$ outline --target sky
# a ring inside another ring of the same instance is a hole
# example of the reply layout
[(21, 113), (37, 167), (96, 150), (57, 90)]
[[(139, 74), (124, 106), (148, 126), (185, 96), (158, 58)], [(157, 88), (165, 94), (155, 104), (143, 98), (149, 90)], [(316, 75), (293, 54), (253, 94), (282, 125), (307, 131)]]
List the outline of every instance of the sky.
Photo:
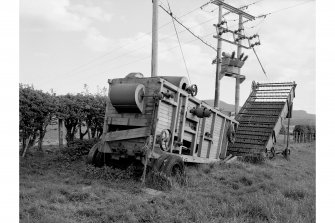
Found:
[[(95, 93), (98, 88), (108, 87), (107, 80), (123, 77), (132, 72), (141, 72), (146, 78), (150, 76), (152, 5), (151, 0), (131, 0), (127, 1), (105, 0), (20, 0), (19, 23), (19, 47), (20, 83), (31, 84), (37, 89), (48, 91), (52, 90), (58, 94), (75, 93), (83, 92), (84, 84), (89, 86), (90, 92)], [(315, 59), (315, 1), (309, 0), (232, 0), (224, 2), (239, 7), (253, 3), (244, 11), (255, 16), (270, 13), (265, 19), (258, 19), (244, 24), (246, 36), (259, 34), (261, 45), (255, 49), (267, 73), (266, 78), (252, 50), (242, 50), (249, 57), (240, 73), (246, 76), (246, 80), (241, 84), (240, 105), (244, 103), (250, 93), (252, 81), (261, 82), (270, 82), (295, 81), (297, 85), (294, 109), (315, 113), (316, 108)], [(211, 62), (216, 56), (216, 52), (198, 40), (176, 22), (176, 27), (181, 43), (189, 73), (190, 83), (199, 85), (198, 99), (214, 99), (215, 67)], [(178, 20), (215, 48), (217, 40), (213, 38), (215, 31), (213, 24), (217, 22), (217, 5), (209, 4), (202, 8), (199, 7), (209, 0), (168, 0), (173, 14), (177, 17), (187, 14)], [(184, 76), (188, 77), (171, 19), (163, 10), (159, 9), (159, 18), (158, 75), (171, 76)], [(235, 91), (235, 79), (224, 77), (221, 82), (220, 100), (234, 105)], [(237, 14), (224, 16), (230, 29), (237, 29)], [(223, 43), (223, 51), (228, 52), (236, 51), (236, 46)], [(158, 3), (167, 8), (167, 0), (162, 0)], [(224, 38), (232, 40), (232, 35), (224, 34)]]

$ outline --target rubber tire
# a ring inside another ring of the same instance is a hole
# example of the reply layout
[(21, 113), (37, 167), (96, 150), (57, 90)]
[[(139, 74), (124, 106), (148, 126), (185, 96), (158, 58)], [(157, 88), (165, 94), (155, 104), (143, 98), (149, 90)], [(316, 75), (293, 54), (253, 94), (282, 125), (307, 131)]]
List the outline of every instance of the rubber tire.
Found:
[(98, 149), (100, 145), (100, 141), (99, 143), (97, 143), (91, 148), (87, 157), (87, 163), (89, 164), (93, 164), (96, 156), (98, 152)]
[(101, 167), (105, 164), (104, 160), (104, 156), (105, 154), (98, 151), (94, 159), (93, 165), (95, 165), (97, 167)]
[(165, 163), (168, 157), (170, 155), (165, 153), (163, 154), (159, 157), (160, 158), (154, 160), (153, 163), (153, 165), (152, 166), (154, 171), (159, 172), (160, 172), (162, 167), (164, 163), (165, 160)]
[(181, 157), (174, 155), (169, 155), (166, 162), (164, 162), (163, 167), (162, 165), (161, 172), (162, 172), (168, 176), (170, 176), (174, 177), (176, 174), (176, 172), (174, 172), (175, 168), (178, 168), (180, 171), (179, 175), (183, 175), (185, 171), (184, 163)]
[(88, 153), (87, 163), (90, 164), (91, 164), (97, 167), (101, 167), (105, 164), (104, 159), (104, 153), (98, 151), (98, 150), (101, 145), (100, 141), (99, 143), (96, 143), (90, 150), (89, 155)]
[(290, 154), (291, 153), (290, 149), (285, 149), (282, 153), (285, 158), (289, 160)]

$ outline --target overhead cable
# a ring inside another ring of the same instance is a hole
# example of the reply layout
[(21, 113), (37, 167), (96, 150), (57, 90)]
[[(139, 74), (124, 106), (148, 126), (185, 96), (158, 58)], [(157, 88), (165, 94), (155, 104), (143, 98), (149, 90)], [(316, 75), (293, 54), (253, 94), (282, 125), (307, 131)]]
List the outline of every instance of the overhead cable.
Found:
[[(186, 62), (183, 51), (180, 41), (179, 37), (175, 24), (173, 17), (172, 20), (174, 28), (177, 38), (180, 49), (182, 56), (185, 68), (190, 82), (191, 82), (190, 76), (189, 73)], [(171, 13), (172, 16), (172, 13), (171, 8), (169, 3), (168, 0), (167, 1), (170, 13)]]
[(158, 6), (163, 9), (166, 13), (170, 15), (172, 18), (173, 19), (179, 24), (183, 27), (191, 34), (203, 43), (214, 50), (215, 52), (216, 50), (216, 48), (212, 46), (205, 41), (201, 39), (198, 35), (194, 34), (190, 29), (180, 22), (177, 18), (173, 16), (173, 14), (169, 12), (161, 5)]

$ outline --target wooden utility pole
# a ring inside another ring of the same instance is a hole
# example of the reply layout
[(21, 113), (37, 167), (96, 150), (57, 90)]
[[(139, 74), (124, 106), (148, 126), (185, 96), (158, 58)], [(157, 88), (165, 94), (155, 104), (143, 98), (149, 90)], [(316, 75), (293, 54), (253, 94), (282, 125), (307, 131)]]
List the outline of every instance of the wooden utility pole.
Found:
[[(240, 68), (238, 68), (238, 75), (236, 77), (235, 95), (235, 115), (237, 115), (239, 111), (239, 107), (240, 93)], [(237, 58), (239, 58), (241, 54), (242, 47), (241, 46), (241, 41), (239, 38), (237, 48)], [(242, 18), (243, 20), (242, 14), (239, 14), (239, 22), (238, 29), (240, 30), (239, 33), (241, 34), (242, 27), (243, 23)]]
[[(222, 49), (221, 51), (222, 46), (222, 42), (221, 37), (222, 33), (219, 31), (218, 35), (219, 37), (217, 40), (217, 48), (216, 67), (216, 77), (215, 88), (215, 92), (214, 107), (217, 108), (219, 107), (220, 89), (220, 81), (221, 63), (221, 57)], [(218, 20), (218, 26), (221, 26), (222, 18), (222, 5), (219, 5)]]
[(158, 0), (152, 0), (153, 5), (152, 24), (152, 47), (151, 66), (151, 77), (153, 77), (157, 76), (157, 69), (158, 63), (157, 65), (158, 57)]

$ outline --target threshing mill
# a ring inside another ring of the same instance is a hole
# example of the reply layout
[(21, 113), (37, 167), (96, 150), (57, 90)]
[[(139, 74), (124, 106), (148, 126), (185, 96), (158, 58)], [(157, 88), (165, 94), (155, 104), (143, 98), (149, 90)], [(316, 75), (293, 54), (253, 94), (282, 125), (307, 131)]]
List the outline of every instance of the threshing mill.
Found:
[(127, 77), (109, 80), (109, 92), (104, 123), (104, 130), (101, 142), (94, 146), (89, 153), (89, 161), (94, 164), (101, 165), (106, 157), (113, 160), (128, 159), (138, 160), (151, 166), (155, 165), (169, 173), (175, 168), (183, 169), (183, 162), (204, 163), (213, 162), (225, 157), (229, 141), (233, 141), (232, 136), (238, 124), (237, 121), (194, 97), (198, 91), (196, 85), (190, 85), (185, 77), (162, 76), (158, 77), (144, 77), (139, 73), (131, 73)]

